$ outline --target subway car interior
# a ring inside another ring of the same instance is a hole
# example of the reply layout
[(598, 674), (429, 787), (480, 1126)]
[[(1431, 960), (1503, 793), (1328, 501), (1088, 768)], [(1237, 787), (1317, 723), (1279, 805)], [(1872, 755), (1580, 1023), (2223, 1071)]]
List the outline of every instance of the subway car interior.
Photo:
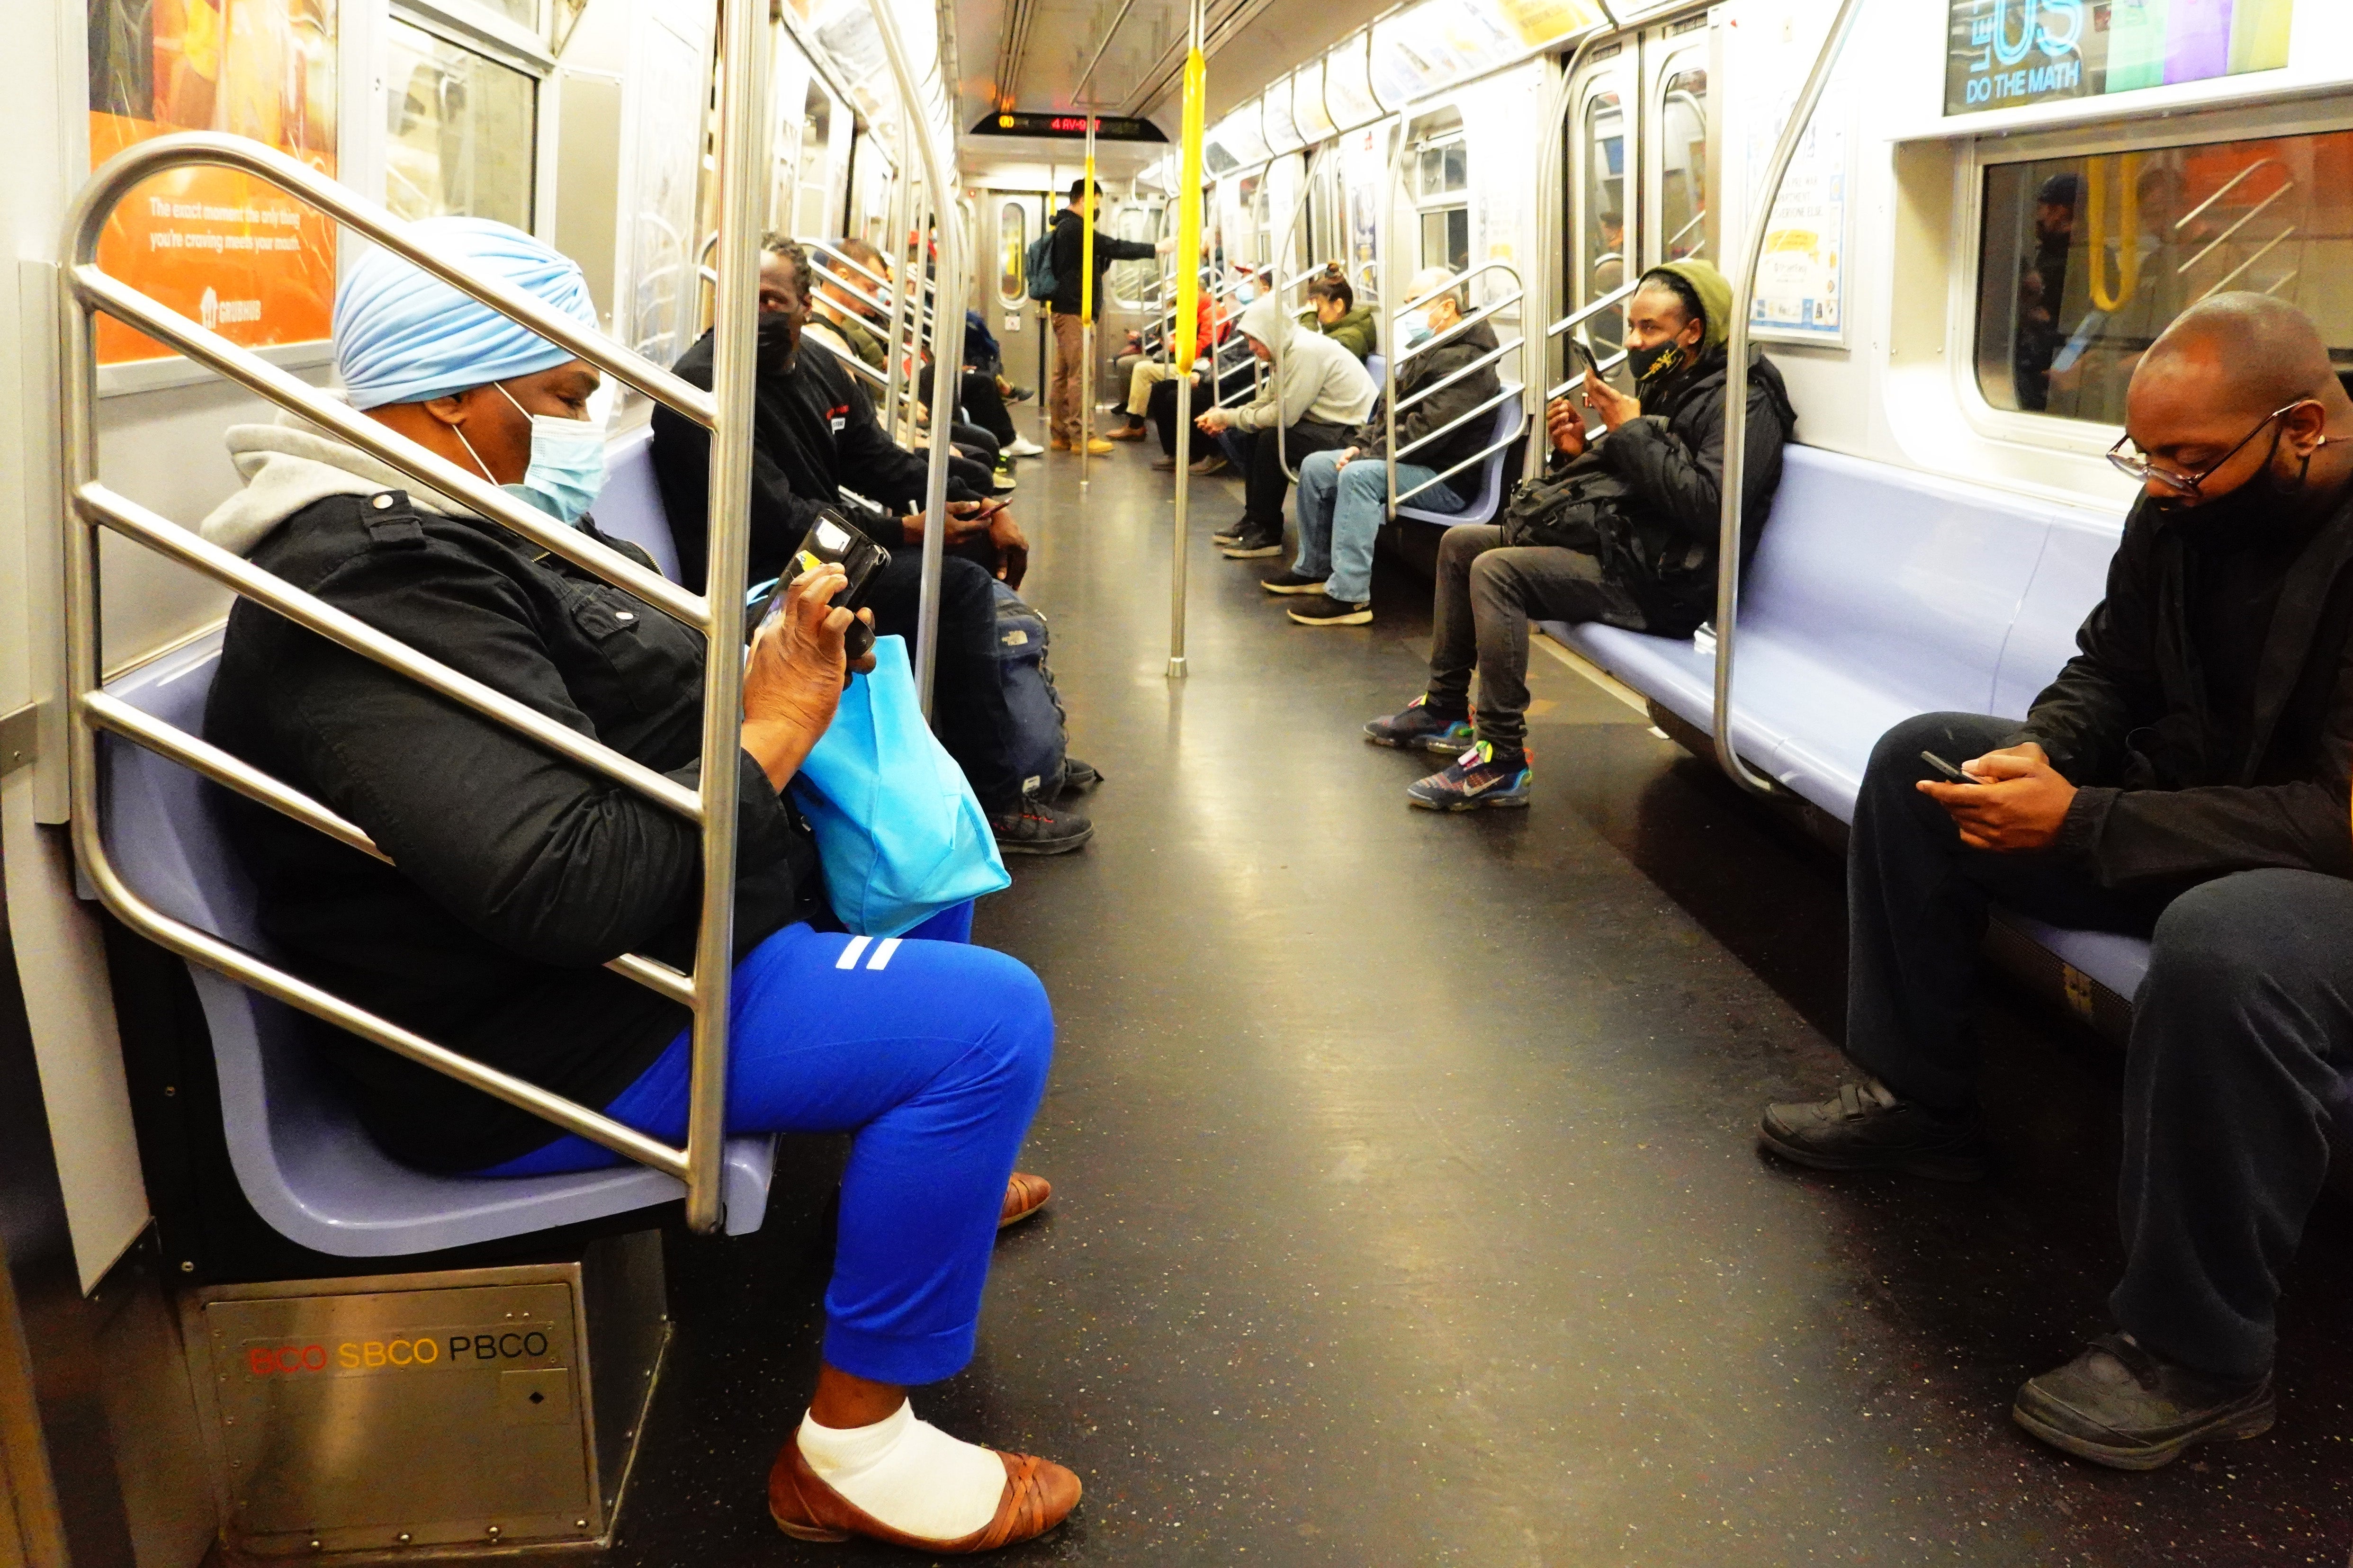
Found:
[(2353, 5), (2310, 0), (23, 0), (0, 195), (16, 260), (0, 313), (0, 1568), (425, 1563), (1331, 1564), (2347, 1564), (2352, 1552), (2353, 1040)]

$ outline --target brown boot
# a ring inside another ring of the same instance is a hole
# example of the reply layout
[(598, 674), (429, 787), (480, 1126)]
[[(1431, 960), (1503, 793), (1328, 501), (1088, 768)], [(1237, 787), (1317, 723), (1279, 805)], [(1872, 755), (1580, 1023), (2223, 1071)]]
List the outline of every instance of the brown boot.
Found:
[(1079, 1478), (1066, 1468), (1035, 1457), (999, 1452), (1008, 1475), (995, 1516), (976, 1532), (952, 1541), (919, 1539), (883, 1524), (844, 1499), (813, 1471), (794, 1437), (784, 1445), (773, 1465), (768, 1484), (769, 1510), (778, 1528), (797, 1540), (841, 1542), (854, 1534), (938, 1555), (977, 1553), (1033, 1539), (1058, 1526), (1079, 1502), (1082, 1489)]

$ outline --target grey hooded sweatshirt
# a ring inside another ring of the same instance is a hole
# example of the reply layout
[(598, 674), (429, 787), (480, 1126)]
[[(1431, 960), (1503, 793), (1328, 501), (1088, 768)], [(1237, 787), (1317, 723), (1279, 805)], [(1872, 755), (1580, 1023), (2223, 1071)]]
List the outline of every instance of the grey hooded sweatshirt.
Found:
[(198, 530), (204, 540), (247, 558), (286, 520), (319, 500), (336, 495), (371, 496), (391, 489), (406, 491), (416, 508), (447, 517), (472, 517), (471, 510), (294, 415), (281, 412), (274, 424), (234, 426), (225, 435), (231, 460), (246, 485), (227, 499), (203, 521)]
[(1238, 323), (1240, 331), (1276, 351), (1278, 368), (1262, 376), (1256, 398), (1234, 410), (1236, 427), (1251, 431), (1271, 429), (1279, 420), (1286, 427), (1306, 420), (1346, 428), (1360, 424), (1368, 416), (1378, 390), (1362, 363), (1342, 345), (1318, 331), (1303, 328), (1277, 300), (1271, 297), (1259, 299), (1245, 310)]

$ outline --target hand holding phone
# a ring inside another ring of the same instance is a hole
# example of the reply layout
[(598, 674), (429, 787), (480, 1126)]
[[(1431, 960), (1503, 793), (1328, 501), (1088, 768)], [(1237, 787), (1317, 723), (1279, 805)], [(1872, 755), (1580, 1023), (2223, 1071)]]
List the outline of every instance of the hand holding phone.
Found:
[(1947, 782), (1951, 784), (1974, 786), (1982, 785), (1984, 781), (1968, 773), (1959, 767), (1935, 752), (1924, 750), (1919, 755)]
[[(892, 561), (888, 551), (866, 536), (831, 508), (823, 508), (788, 561), (786, 581), (828, 563), (841, 564), (848, 581), (833, 601), (834, 606), (852, 611), (853, 619), (844, 638), (847, 661), (853, 667), (872, 648), (874, 635), (867, 622), (853, 614), (864, 605), (864, 595), (875, 575)], [(777, 591), (761, 625), (782, 614), (783, 594)]]

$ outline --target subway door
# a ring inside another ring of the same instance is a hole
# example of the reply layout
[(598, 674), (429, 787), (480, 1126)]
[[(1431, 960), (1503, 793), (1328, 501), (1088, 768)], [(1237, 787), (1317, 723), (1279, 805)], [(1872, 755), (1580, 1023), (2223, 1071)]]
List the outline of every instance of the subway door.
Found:
[(1713, 33), (1704, 14), (1645, 31), (1641, 50), (1643, 135), (1641, 209), (1646, 216), (1639, 255), (1645, 268), (1688, 258), (1704, 258), (1719, 265), (1718, 206), (1710, 199), (1722, 142), (1710, 96)]
[[(1562, 161), (1564, 233), (1559, 237), (1565, 310), (1580, 310), (1615, 291), (1638, 272), (1646, 217), (1641, 206), (1639, 39), (1631, 34), (1600, 43), (1590, 50), (1569, 93), (1567, 113), (1560, 131), (1566, 143)], [(1622, 353), (1625, 329), (1622, 306), (1599, 312), (1578, 328), (1604, 364)]]
[[(1124, 357), (1139, 353), (1142, 332), (1155, 310), (1161, 285), (1160, 263), (1155, 259), (1114, 262), (1103, 272), (1096, 303), (1096, 402), (1099, 412), (1113, 405), (1125, 405), (1128, 376), (1120, 365)], [(1108, 195), (1103, 232), (1123, 240), (1150, 243), (1158, 238), (1165, 203), (1157, 195), (1132, 185), (1125, 195)], [(1106, 426), (1104, 416), (1095, 420), (1098, 430)]]

